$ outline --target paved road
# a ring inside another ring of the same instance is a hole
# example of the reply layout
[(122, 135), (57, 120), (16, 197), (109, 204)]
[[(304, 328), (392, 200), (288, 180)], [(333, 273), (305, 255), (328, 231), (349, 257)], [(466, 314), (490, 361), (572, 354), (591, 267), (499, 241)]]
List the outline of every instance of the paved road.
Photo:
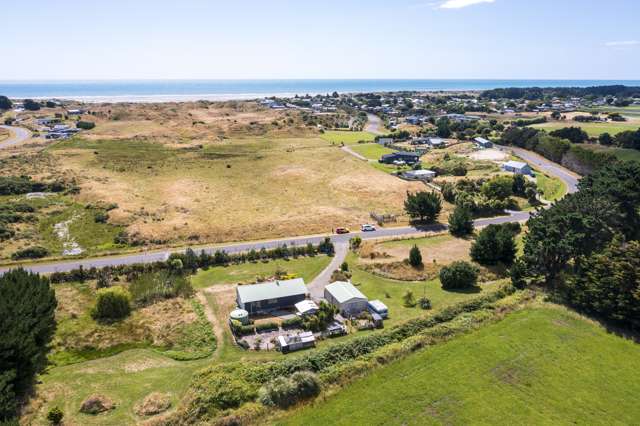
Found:
[[(284, 244), (302, 246), (310, 243), (316, 245), (322, 241), (325, 237), (329, 236), (335, 244), (347, 244), (350, 239), (357, 235), (364, 239), (370, 239), (388, 237), (406, 236), (424, 232), (445, 231), (449, 228), (444, 224), (433, 224), (416, 227), (410, 226), (381, 228), (373, 232), (356, 232), (348, 234), (336, 235), (319, 235), (296, 237), (288, 239), (240, 243), (198, 248), (197, 252), (203, 250), (208, 253), (212, 253), (218, 250), (223, 250), (229, 253), (236, 253), (249, 251), (253, 249), (257, 250), (274, 248)], [(166, 260), (170, 253), (185, 251), (183, 250), (163, 250), (151, 252), (90, 259), (83, 259), (24, 265), (24, 269), (34, 272), (43, 273), (63, 272), (78, 268), (81, 264), (85, 268), (125, 265), (139, 263), (148, 263)], [(493, 218), (479, 219), (474, 222), (477, 227), (495, 223), (503, 223), (517, 221), (526, 221), (529, 216), (529, 212), (509, 212), (508, 215)], [(12, 267), (0, 267), (0, 274), (6, 271)]]
[(27, 139), (31, 137), (31, 132), (23, 128), (3, 125), (0, 125), (0, 127), (8, 130), (11, 132), (11, 136), (7, 139), (1, 142), (0, 143), (0, 149), (4, 149), (13, 146), (22, 142)]
[(570, 171), (564, 167), (545, 158), (533, 152), (521, 148), (500, 146), (496, 145), (498, 149), (510, 151), (530, 164), (543, 171), (549, 174), (557, 177), (563, 181), (567, 187), (568, 193), (572, 193), (577, 192), (577, 186), (580, 176)]
[(381, 118), (376, 115), (367, 112), (367, 118), (368, 120), (365, 126), (365, 131), (367, 131), (374, 134), (379, 135), (383, 134), (384, 127)]

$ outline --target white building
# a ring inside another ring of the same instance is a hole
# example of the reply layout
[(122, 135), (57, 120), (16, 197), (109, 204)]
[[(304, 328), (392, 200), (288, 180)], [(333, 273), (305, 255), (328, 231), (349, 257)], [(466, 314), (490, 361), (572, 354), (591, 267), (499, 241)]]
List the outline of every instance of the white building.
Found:
[(414, 180), (429, 181), (433, 180), (436, 176), (436, 172), (429, 170), (410, 170), (402, 173), (402, 176), (406, 179)]
[(342, 281), (337, 281), (326, 286), (324, 292), (324, 298), (330, 303), (338, 307), (340, 313), (346, 316), (354, 316), (366, 310), (368, 305), (368, 299), (354, 286), (351, 283)]
[(530, 167), (527, 163), (515, 161), (512, 160), (502, 164), (502, 168), (504, 171), (511, 172), (516, 174), (529, 175), (533, 175), (532, 171)]

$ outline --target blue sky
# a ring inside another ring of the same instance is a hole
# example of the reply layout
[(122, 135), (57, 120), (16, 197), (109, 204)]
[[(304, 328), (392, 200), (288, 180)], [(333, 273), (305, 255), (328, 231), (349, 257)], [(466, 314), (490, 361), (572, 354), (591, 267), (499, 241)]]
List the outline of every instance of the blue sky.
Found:
[(189, 0), (111, 0), (107, 1), (45, 0), (8, 1), (1, 7), (4, 37), (0, 45), (0, 80), (31, 79), (264, 78), (498, 78), (577, 79), (640, 79), (640, 1), (634, 0), (355, 0), (245, 0), (223, 1)]

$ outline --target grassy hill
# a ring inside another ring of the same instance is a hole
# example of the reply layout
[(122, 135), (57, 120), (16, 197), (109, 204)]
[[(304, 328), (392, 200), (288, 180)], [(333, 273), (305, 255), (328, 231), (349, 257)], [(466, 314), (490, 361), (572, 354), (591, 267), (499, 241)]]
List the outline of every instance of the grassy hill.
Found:
[(608, 333), (602, 328), (562, 308), (548, 305), (543, 307), (531, 308), (512, 314), (502, 321), (470, 334), (420, 352), (376, 371), (323, 401), (300, 410), (281, 423), (295, 425), (360, 424), (637, 424), (640, 417), (640, 408), (635, 401), (640, 388), (640, 345)]

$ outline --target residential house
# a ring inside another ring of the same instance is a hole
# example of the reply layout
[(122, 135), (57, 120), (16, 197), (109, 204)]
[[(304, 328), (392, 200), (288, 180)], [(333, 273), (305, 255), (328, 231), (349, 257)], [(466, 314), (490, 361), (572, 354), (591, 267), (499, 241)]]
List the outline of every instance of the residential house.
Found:
[(402, 173), (402, 177), (406, 179), (412, 180), (429, 181), (433, 180), (436, 176), (436, 171), (426, 170), (419, 169), (421, 170), (412, 170), (406, 171)]
[(297, 303), (306, 299), (309, 294), (303, 279), (299, 278), (288, 280), (278, 280), (250, 285), (239, 285), (236, 290), (238, 307), (245, 310), (251, 314), (285, 308), (292, 307)]
[(417, 164), (420, 160), (420, 154), (415, 152), (406, 152), (401, 151), (383, 155), (379, 160), (380, 163), (389, 164)]

